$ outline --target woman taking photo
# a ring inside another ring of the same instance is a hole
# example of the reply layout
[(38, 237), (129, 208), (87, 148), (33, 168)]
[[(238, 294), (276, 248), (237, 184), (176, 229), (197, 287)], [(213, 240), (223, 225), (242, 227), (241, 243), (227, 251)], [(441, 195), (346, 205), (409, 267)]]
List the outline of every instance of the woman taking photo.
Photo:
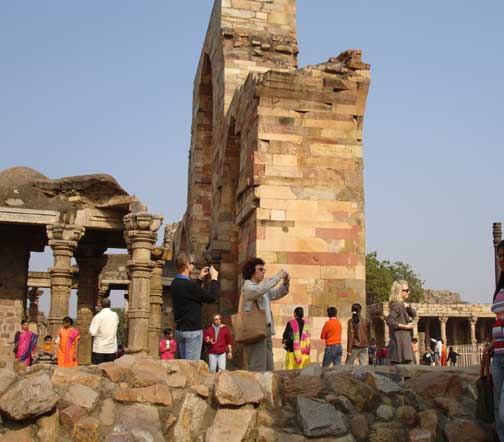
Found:
[(304, 319), (304, 311), (302, 307), (297, 307), (294, 311), (294, 318), (287, 323), (283, 335), (282, 343), (287, 352), (286, 357), (286, 368), (289, 370), (305, 368), (310, 362), (310, 338), (311, 338), (309, 325)]
[(504, 442), (504, 396), (503, 392), (504, 372), (504, 241), (501, 241), (496, 247), (498, 261), (501, 273), (493, 299), (492, 311), (496, 314), (497, 319), (493, 326), (492, 330), (493, 340), (491, 352), (493, 354), (493, 358), (491, 370), (494, 388), (494, 412), (496, 424), (496, 430), (500, 441)]
[(410, 290), (407, 281), (401, 280), (393, 283), (389, 300), (389, 314), (386, 320), (389, 327), (390, 338), (388, 352), (388, 358), (392, 364), (407, 364), (414, 363), (415, 357), (412, 347), (412, 332), (414, 328), (412, 320), (416, 315), (416, 311), (410, 307), (406, 307), (405, 302), (408, 299)]

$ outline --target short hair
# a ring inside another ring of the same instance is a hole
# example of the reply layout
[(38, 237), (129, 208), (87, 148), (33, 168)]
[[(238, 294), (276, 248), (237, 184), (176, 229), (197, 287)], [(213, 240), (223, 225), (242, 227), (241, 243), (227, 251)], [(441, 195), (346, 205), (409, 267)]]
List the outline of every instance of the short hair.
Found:
[(256, 269), (257, 264), (258, 265), (265, 265), (265, 263), (262, 259), (257, 257), (253, 257), (246, 261), (242, 269), (242, 275), (244, 280), (250, 280), (254, 274)]
[(101, 299), (101, 304), (102, 308), (109, 308), (111, 306), (111, 302), (109, 298), (107, 297), (105, 297)]
[(194, 261), (191, 256), (184, 252), (180, 252), (176, 257), (174, 261), (175, 265), (176, 271), (180, 273), (186, 269), (192, 261)]
[(327, 313), (328, 317), (336, 317), (337, 315), (337, 308), (333, 306), (331, 306), (327, 308)]
[(220, 313), (216, 313), (213, 315), (213, 319), (215, 319), (217, 316), (221, 318), (222, 320), (222, 315)]
[(27, 319), (23, 319), (21, 322), (21, 326), (25, 324), (25, 323), (29, 324), (29, 321)]
[(71, 317), (67, 316), (65, 317), (64, 317), (62, 322), (65, 323), (70, 323), (70, 325), (73, 325), (73, 319)]
[(167, 329), (164, 329), (163, 333), (165, 334), (163, 335), (167, 335), (171, 333), (172, 333), (172, 329), (170, 328), (165, 328)]
[(389, 302), (402, 302), (402, 298), (401, 294), (403, 289), (403, 286), (409, 286), (408, 282), (404, 280), (393, 281), (395, 282), (392, 285), (390, 293)]
[(44, 341), (52, 340), (52, 336), (51, 335), (47, 335), (44, 337)]
[(351, 307), (352, 312), (357, 312), (355, 313), (360, 314), (362, 310), (362, 306), (358, 303), (353, 303)]
[(304, 316), (304, 309), (301, 307), (296, 307), (294, 310), (294, 316), (297, 318), (303, 318)]

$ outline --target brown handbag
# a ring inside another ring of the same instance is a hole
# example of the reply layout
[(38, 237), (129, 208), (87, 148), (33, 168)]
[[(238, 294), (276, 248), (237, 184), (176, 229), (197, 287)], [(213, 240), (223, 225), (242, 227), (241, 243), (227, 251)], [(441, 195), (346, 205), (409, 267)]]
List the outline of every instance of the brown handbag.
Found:
[(257, 301), (252, 304), (256, 306), (256, 309), (249, 311), (242, 311), (243, 294), (242, 294), (239, 301), (238, 312), (231, 316), (235, 342), (243, 344), (253, 344), (267, 337), (267, 329), (266, 314), (264, 310), (259, 309)]

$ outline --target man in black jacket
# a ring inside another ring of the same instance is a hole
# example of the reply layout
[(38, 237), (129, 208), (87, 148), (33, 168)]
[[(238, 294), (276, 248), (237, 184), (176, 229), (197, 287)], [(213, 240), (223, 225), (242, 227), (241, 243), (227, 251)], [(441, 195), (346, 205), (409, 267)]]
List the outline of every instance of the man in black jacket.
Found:
[[(177, 273), (171, 286), (171, 290), (175, 322), (176, 326), (175, 337), (180, 356), (183, 359), (196, 360), (200, 359), (203, 340), (202, 309), (202, 303), (215, 303), (218, 293), (218, 272), (213, 266), (203, 268), (197, 281), (192, 281), (189, 276), (194, 267), (194, 260), (184, 253), (180, 253), (175, 259), (175, 265)], [(203, 282), (209, 275), (211, 279), (208, 289), (203, 288)]]

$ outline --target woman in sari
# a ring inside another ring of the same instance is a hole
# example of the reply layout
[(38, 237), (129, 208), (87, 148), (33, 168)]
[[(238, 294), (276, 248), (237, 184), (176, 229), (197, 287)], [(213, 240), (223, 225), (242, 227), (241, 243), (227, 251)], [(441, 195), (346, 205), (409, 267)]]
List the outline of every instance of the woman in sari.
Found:
[(77, 357), (78, 353), (78, 345), (80, 338), (80, 333), (77, 329), (73, 327), (73, 320), (69, 317), (65, 317), (63, 320), (63, 326), (59, 331), (57, 340), (58, 346), (57, 354), (58, 366), (63, 367), (71, 367), (78, 366), (78, 361)]
[(447, 366), (447, 349), (446, 345), (442, 340), (442, 344), (441, 361), (441, 366)]
[(14, 340), (14, 351), (16, 359), (24, 362), (26, 366), (30, 366), (32, 362), (32, 355), (34, 352), (37, 344), (38, 336), (29, 330), (29, 323), (26, 319), (21, 322), (22, 331), (16, 333)]
[(287, 323), (283, 336), (283, 344), (287, 352), (286, 357), (286, 369), (302, 369), (310, 363), (311, 337), (309, 324), (303, 319), (304, 315), (304, 311), (302, 307), (297, 307), (294, 311), (294, 318)]

